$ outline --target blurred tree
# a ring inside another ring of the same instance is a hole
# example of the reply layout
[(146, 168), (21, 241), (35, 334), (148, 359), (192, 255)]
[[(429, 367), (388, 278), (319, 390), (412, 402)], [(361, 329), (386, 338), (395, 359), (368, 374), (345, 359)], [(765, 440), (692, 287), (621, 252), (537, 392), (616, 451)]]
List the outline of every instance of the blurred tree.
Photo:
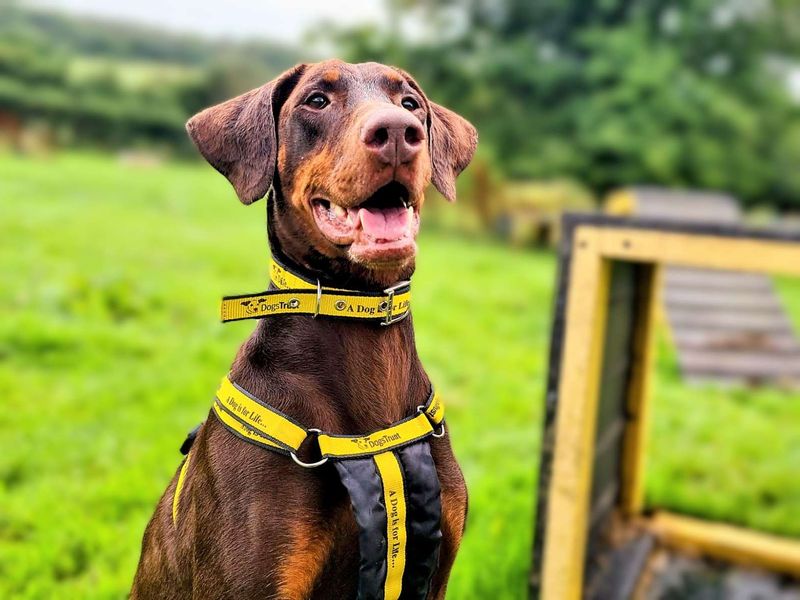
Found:
[(70, 17), (48, 12), (32, 10), (0, 0), (0, 114), (9, 113), (25, 122), (48, 123), (54, 129), (67, 129), (72, 141), (120, 146), (155, 142), (175, 148), (189, 148), (189, 142), (184, 130), (186, 118), (201, 108), (243, 92), (262, 83), (298, 61), (299, 56), (293, 49), (267, 42), (239, 43), (209, 40), (136, 26)]
[[(618, 185), (641, 183), (726, 189), (748, 202), (800, 207), (800, 106), (790, 96), (786, 79), (790, 69), (800, 67), (800, 4), (791, 0), (694, 0), (678, 3), (661, 0), (389, 0), (390, 27), (340, 31), (333, 36), (345, 54), (353, 60), (381, 60), (405, 67), (415, 74), (431, 96), (470, 117), (478, 126), (483, 144), (492, 144), (508, 175), (516, 177), (572, 176), (601, 192)], [(400, 43), (410, 30), (414, 32), (412, 43)]]

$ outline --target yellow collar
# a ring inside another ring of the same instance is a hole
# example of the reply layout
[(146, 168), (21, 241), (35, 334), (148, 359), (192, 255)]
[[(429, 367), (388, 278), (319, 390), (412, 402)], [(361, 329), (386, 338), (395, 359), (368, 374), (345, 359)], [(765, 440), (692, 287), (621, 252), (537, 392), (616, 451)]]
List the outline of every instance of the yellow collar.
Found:
[(264, 317), (282, 314), (294, 314), (333, 317), (376, 321), (386, 326), (398, 322), (410, 314), (410, 281), (402, 281), (380, 292), (365, 292), (322, 286), (318, 280), (312, 282), (281, 265), (273, 257), (270, 275), (272, 285), (275, 289), (256, 294), (223, 297), (221, 305), (221, 318), (223, 322)]

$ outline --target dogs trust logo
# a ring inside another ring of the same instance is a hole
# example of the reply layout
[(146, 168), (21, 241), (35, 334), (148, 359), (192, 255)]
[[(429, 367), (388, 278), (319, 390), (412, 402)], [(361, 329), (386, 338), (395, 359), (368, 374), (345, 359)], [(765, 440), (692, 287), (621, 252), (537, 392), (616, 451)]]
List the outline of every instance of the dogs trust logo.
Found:
[(251, 315), (264, 314), (270, 313), (279, 310), (295, 309), (299, 308), (299, 299), (293, 298), (288, 301), (281, 301), (269, 303), (269, 297), (261, 297), (242, 301), (241, 303), (247, 314)]
[(369, 451), (378, 448), (378, 449), (382, 448), (388, 444), (395, 442), (400, 441), (401, 437), (401, 433), (394, 433), (392, 434), (385, 434), (377, 438), (373, 439), (369, 437), (363, 437), (351, 438), (350, 441), (358, 447), (362, 451)]

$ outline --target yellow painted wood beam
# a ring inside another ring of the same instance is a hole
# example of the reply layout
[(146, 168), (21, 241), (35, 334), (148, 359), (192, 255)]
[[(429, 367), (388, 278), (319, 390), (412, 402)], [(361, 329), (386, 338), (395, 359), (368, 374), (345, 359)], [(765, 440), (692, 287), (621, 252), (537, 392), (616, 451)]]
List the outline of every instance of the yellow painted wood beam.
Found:
[(579, 226), (576, 233), (585, 229), (599, 232), (599, 252), (606, 258), (648, 263), (669, 264), (701, 268), (781, 274), (800, 276), (800, 246), (797, 242), (706, 235), (626, 228), (596, 228), (589, 226)]
[(657, 323), (659, 319), (661, 284), (664, 269), (659, 265), (652, 265), (646, 272), (646, 277), (639, 283), (640, 305), (635, 325), (631, 375), (628, 392), (627, 405), (629, 420), (626, 427), (622, 459), (622, 481), (620, 505), (624, 515), (631, 516), (638, 514), (642, 511), (644, 503), (644, 485), (647, 441), (649, 428), (650, 401), (656, 348)]
[[(582, 597), (591, 490), (598, 398), (606, 325), (611, 261), (618, 260), (653, 265), (652, 275), (646, 282), (646, 304), (637, 327), (633, 360), (635, 367), (627, 404), (634, 418), (625, 435), (623, 462), (622, 510), (628, 516), (635, 517), (642, 512), (648, 412), (658, 306), (657, 296), (663, 264), (800, 276), (800, 244), (777, 240), (765, 240), (628, 228), (579, 225), (574, 232), (570, 266), (554, 441), (545, 525), (546, 535), (541, 576), (541, 599), (546, 600), (578, 600)], [(754, 565), (800, 576), (800, 543), (743, 529), (662, 513), (647, 523), (671, 544), (698, 550), (723, 559)]]
[(597, 230), (586, 230), (575, 233), (566, 312), (562, 367), (560, 375), (558, 411), (556, 417), (555, 445), (548, 499), (541, 597), (546, 600), (579, 600), (583, 593), (583, 579), (591, 489), (597, 406), (608, 300), (610, 264), (601, 258), (598, 251), (599, 234)]
[(720, 559), (747, 566), (763, 568), (800, 577), (800, 540), (786, 538), (730, 525), (707, 521), (667, 512), (659, 512), (645, 521), (645, 526), (667, 545), (680, 549), (696, 552)]

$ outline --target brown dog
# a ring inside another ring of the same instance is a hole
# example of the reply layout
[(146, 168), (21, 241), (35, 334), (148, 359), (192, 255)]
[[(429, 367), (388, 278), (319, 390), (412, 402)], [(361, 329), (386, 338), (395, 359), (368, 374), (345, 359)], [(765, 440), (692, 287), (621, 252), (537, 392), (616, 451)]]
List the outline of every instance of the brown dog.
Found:
[[(455, 200), (455, 178), (471, 160), (477, 141), (476, 131), (464, 118), (428, 100), (416, 82), (404, 71), (375, 63), (353, 64), (331, 61), (294, 67), (266, 85), (195, 115), (186, 127), (203, 156), (229, 180), (243, 204), (251, 203), (273, 190), (268, 203), (268, 234), (273, 253), (295, 269), (330, 286), (362, 290), (380, 290), (412, 275), (423, 194), (430, 181), (448, 199)], [(358, 533), (347, 494), (331, 465), (304, 470), (285, 457), (239, 440), (211, 415), (196, 437), (181, 496), (181, 517), (173, 524), (171, 508), (178, 477), (173, 478), (146, 529), (132, 599), (221, 598), (354, 599), (359, 569)], [(412, 415), (431, 388), (416, 351), (411, 318), (391, 326), (295, 315), (264, 318), (238, 352), (230, 378), (262, 400), (305, 425), (336, 433), (368, 433)], [(431, 440), (431, 450), (441, 486), (442, 542), (429, 598), (442, 598), (464, 528), (467, 505), (465, 482), (446, 437)], [(303, 448), (302, 458), (313, 460), (313, 450)]]

